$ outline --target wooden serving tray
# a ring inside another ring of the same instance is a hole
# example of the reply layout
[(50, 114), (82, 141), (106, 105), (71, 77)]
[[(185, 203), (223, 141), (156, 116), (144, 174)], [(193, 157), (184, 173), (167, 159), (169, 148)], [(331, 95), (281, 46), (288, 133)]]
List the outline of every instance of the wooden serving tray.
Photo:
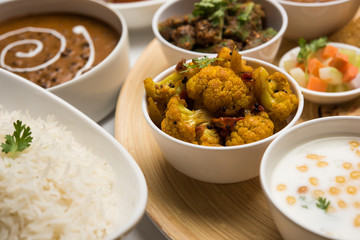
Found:
[[(169, 66), (163, 54), (157, 41), (153, 40), (142, 54), (129, 74), (122, 88), (117, 104), (115, 119), (115, 137), (129, 152), (137, 162), (144, 174), (148, 185), (149, 196), (146, 210), (148, 215), (165, 235), (170, 239), (197, 239), (201, 240), (208, 239), (282, 239), (272, 219), (264, 196), (261, 189), (258, 177), (244, 182), (233, 184), (213, 184), (197, 181), (186, 176), (174, 169), (163, 157), (143, 117), (141, 106), (142, 98), (144, 93), (143, 80), (147, 77), (154, 77)], [(360, 99), (337, 106), (322, 106), (305, 101), (304, 112), (300, 121), (304, 121), (324, 115), (345, 114), (360, 115), (359, 109)], [(284, 40), (278, 56), (283, 56), (281, 55), (298, 44)], [(277, 64), (279, 58), (273, 63)]]

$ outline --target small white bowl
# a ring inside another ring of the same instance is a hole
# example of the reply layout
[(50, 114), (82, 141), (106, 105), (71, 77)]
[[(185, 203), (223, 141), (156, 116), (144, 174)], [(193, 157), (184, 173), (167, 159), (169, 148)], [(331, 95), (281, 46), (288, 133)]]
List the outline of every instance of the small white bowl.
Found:
[[(339, 137), (348, 136), (360, 137), (360, 117), (350, 116), (331, 116), (308, 121), (297, 125), (292, 128), (285, 131), (281, 134), (269, 145), (264, 154), (261, 162), (260, 173), (260, 177), (261, 185), (271, 211), (274, 220), (282, 236), (286, 240), (301, 240), (305, 239), (309, 240), (316, 239), (340, 239), (339, 237), (333, 238), (330, 236), (319, 230), (315, 230), (313, 227), (302, 224), (297, 220), (291, 217), (290, 215), (281, 205), (275, 198), (270, 186), (274, 170), (277, 165), (285, 155), (295, 148), (310, 141), (330, 137)], [(321, 181), (321, 176), (317, 176), (320, 183)], [(292, 182), (289, 178), (288, 182)]]
[(288, 17), (288, 27), (285, 33), (285, 38), (296, 41), (301, 37), (307, 40), (314, 39), (323, 36), (330, 35), (344, 26), (354, 17), (360, 5), (360, 1), (356, 0), (336, 0), (318, 3), (303, 3), (284, 0), (277, 0), (286, 10)]
[(121, 226), (117, 226), (115, 232), (110, 235), (108, 239), (113, 239), (122, 237), (135, 227), (142, 217), (145, 211), (147, 200), (147, 187), (144, 175), (135, 161), (123, 146), (101, 127), (81, 112), (63, 100), (40, 87), (10, 72), (0, 69), (0, 105), (7, 111), (20, 111), (25, 114), (27, 110), (33, 118), (41, 117), (43, 119), (49, 115), (53, 115), (60, 124), (66, 126), (67, 130), (72, 132), (75, 139), (81, 144), (89, 148), (98, 156), (107, 160), (114, 170), (116, 177), (116, 186), (120, 191), (125, 200), (124, 209), (118, 209), (123, 214), (127, 215), (123, 218), (127, 220)]
[[(152, 29), (156, 39), (160, 42), (161, 48), (169, 64), (172, 65), (176, 64), (179, 59), (188, 59), (205, 56), (214, 57), (217, 55), (215, 54), (204, 53), (187, 50), (174, 45), (163, 38), (159, 32), (158, 28), (158, 24), (173, 16), (179, 16), (191, 13), (193, 11), (194, 5), (199, 0), (176, 0), (174, 1), (169, 1), (160, 7), (155, 14), (152, 21)], [(266, 27), (273, 27), (278, 33), (271, 40), (256, 47), (246, 50), (240, 52), (241, 55), (255, 58), (269, 62), (273, 62), (279, 49), (282, 39), (288, 24), (288, 17), (283, 7), (275, 1), (269, 0), (254, 0), (255, 3), (259, 3), (263, 5), (266, 13)]]
[(11, 1), (0, 3), (0, 22), (11, 18), (23, 16), (30, 14), (37, 14), (53, 12), (72, 13), (86, 15), (96, 18), (103, 21), (113, 27), (121, 36), (117, 44), (113, 50), (104, 60), (84, 74), (69, 81), (47, 89), (58, 96), (64, 99), (79, 109), (95, 121), (99, 121), (111, 112), (115, 108), (118, 95), (122, 84), (126, 77), (129, 70), (129, 47), (128, 30), (123, 17), (118, 13), (109, 8), (106, 4), (98, 1), (90, 0), (80, 0), (76, 1), (68, 0), (59, 1), (53, 0), (20, 0), (16, 1)]
[[(259, 175), (259, 169), (261, 158), (266, 148), (270, 143), (274, 139), (283, 131), (293, 126), (297, 122), (301, 115), (303, 110), (304, 100), (302, 94), (298, 85), (292, 77), (278, 67), (263, 61), (251, 58), (243, 57), (247, 64), (255, 68), (262, 66), (271, 74), (274, 72), (281, 72), (286, 75), (291, 86), (292, 91), (297, 97), (299, 101), (298, 108), (295, 114), (289, 118), (288, 125), (277, 133), (269, 137), (256, 142), (237, 146), (217, 147), (202, 146), (189, 143), (179, 140), (165, 133), (154, 124), (150, 118), (148, 112), (146, 94), (143, 97), (142, 108), (143, 114), (148, 124), (159, 147), (167, 161), (178, 170), (189, 177), (202, 181), (214, 183), (232, 183), (244, 181), (255, 177)], [(175, 71), (175, 66), (167, 69), (154, 78), (154, 82), (160, 81)]]
[[(340, 92), (320, 92), (307, 89), (303, 87), (300, 87), (305, 99), (315, 103), (322, 104), (334, 104), (348, 101), (360, 96), (360, 88), (354, 89), (348, 91)], [(284, 62), (290, 59), (296, 59), (297, 55), (300, 51), (300, 47), (295, 47), (284, 54), (281, 58), (279, 62), (279, 67), (285, 71)], [(342, 43), (331, 42), (328, 44), (340, 48), (355, 50), (360, 55), (360, 49), (354, 46)]]
[(109, 3), (110, 7), (119, 12), (124, 16), (127, 25), (130, 30), (136, 30), (147, 27), (151, 27), (151, 22), (154, 14), (159, 7), (168, 0), (145, 0), (143, 1), (123, 3)]

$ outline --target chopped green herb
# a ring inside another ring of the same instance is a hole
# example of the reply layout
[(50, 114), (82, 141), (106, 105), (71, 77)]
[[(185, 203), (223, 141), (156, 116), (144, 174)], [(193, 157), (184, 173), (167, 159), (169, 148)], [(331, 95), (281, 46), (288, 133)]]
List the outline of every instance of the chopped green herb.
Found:
[(238, 20), (242, 22), (247, 22), (249, 19), (251, 12), (252, 12), (255, 5), (255, 3), (253, 2), (247, 2), (249, 3), (244, 3), (245, 8), (243, 12), (242, 13), (238, 15)]
[(308, 66), (308, 61), (311, 57), (317, 50), (325, 47), (328, 43), (328, 41), (327, 37), (322, 37), (318, 39), (316, 39), (307, 44), (305, 39), (301, 38), (299, 39), (298, 43), (300, 47), (300, 50), (297, 56), (297, 60), (299, 63), (303, 63), (305, 66), (305, 75), (306, 83), (308, 80), (308, 70), (307, 72)]
[(326, 211), (330, 204), (330, 201), (327, 201), (326, 198), (319, 197), (318, 200), (318, 202), (316, 204), (317, 207)]
[(195, 17), (201, 16), (207, 18), (211, 21), (211, 24), (215, 27), (222, 24), (224, 20), (225, 14), (226, 8), (227, 10), (228, 1), (224, 0), (202, 0), (199, 2), (194, 4), (194, 9), (192, 13)]
[(184, 73), (188, 71), (189, 69), (196, 68), (203, 68), (209, 65), (215, 61), (217, 60), (221, 61), (225, 60), (221, 58), (211, 58), (211, 59), (206, 56), (202, 57), (204, 58), (194, 58), (192, 62), (194, 64), (189, 64), (185, 63), (183, 64), (187, 69), (180, 72), (180, 73)]
[(2, 152), (9, 153), (11, 153), (11, 157), (13, 157), (15, 153), (19, 151), (20, 152), (29, 147), (32, 140), (31, 134), (30, 127), (26, 127), (25, 123), (23, 126), (22, 121), (18, 120), (17, 121), (13, 123), (13, 125), (15, 129), (13, 133), (13, 135), (6, 135), (5, 138), (6, 142), (1, 144), (2, 150)]
[(305, 39), (301, 38), (299, 39), (298, 43), (300, 47), (300, 50), (297, 56), (297, 61), (301, 63), (305, 63), (306, 64), (308, 59), (319, 49), (323, 48), (328, 44), (328, 40), (327, 37), (322, 37), (318, 39), (316, 39), (307, 44)]

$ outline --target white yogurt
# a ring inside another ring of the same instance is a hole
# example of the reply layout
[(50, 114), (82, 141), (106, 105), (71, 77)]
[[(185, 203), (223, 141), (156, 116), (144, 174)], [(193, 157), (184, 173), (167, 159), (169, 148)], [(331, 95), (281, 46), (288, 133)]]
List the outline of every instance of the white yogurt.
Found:
[[(275, 201), (280, 203), (282, 210), (297, 222), (316, 232), (320, 232), (334, 238), (347, 239), (360, 239), (360, 138), (343, 136), (345, 137), (333, 137), (314, 140), (299, 146), (288, 153), (280, 160), (274, 171), (270, 187)], [(325, 204), (321, 205), (319, 200), (325, 200)], [(325, 205), (330, 202), (328, 207)]]

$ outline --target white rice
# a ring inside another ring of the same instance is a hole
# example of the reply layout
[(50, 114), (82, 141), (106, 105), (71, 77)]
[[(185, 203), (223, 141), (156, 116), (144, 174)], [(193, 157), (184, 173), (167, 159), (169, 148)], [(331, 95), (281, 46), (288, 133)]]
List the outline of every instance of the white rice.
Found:
[(111, 166), (104, 160), (96, 156), (88, 149), (77, 142), (69, 131), (50, 116), (45, 119), (32, 119), (28, 113), (12, 112), (7, 112), (0, 105), (0, 144), (5, 142), (5, 135), (12, 135), (14, 130), (13, 123), (19, 120), (31, 128), (33, 140), (30, 147), (21, 152), (17, 152), (12, 159), (9, 154), (0, 152), (0, 239), (30, 239), (34, 240), (47, 239), (69, 239), (73, 240), (80, 239), (102, 239), (113, 231), (119, 217), (119, 193), (114, 192), (115, 177)]

